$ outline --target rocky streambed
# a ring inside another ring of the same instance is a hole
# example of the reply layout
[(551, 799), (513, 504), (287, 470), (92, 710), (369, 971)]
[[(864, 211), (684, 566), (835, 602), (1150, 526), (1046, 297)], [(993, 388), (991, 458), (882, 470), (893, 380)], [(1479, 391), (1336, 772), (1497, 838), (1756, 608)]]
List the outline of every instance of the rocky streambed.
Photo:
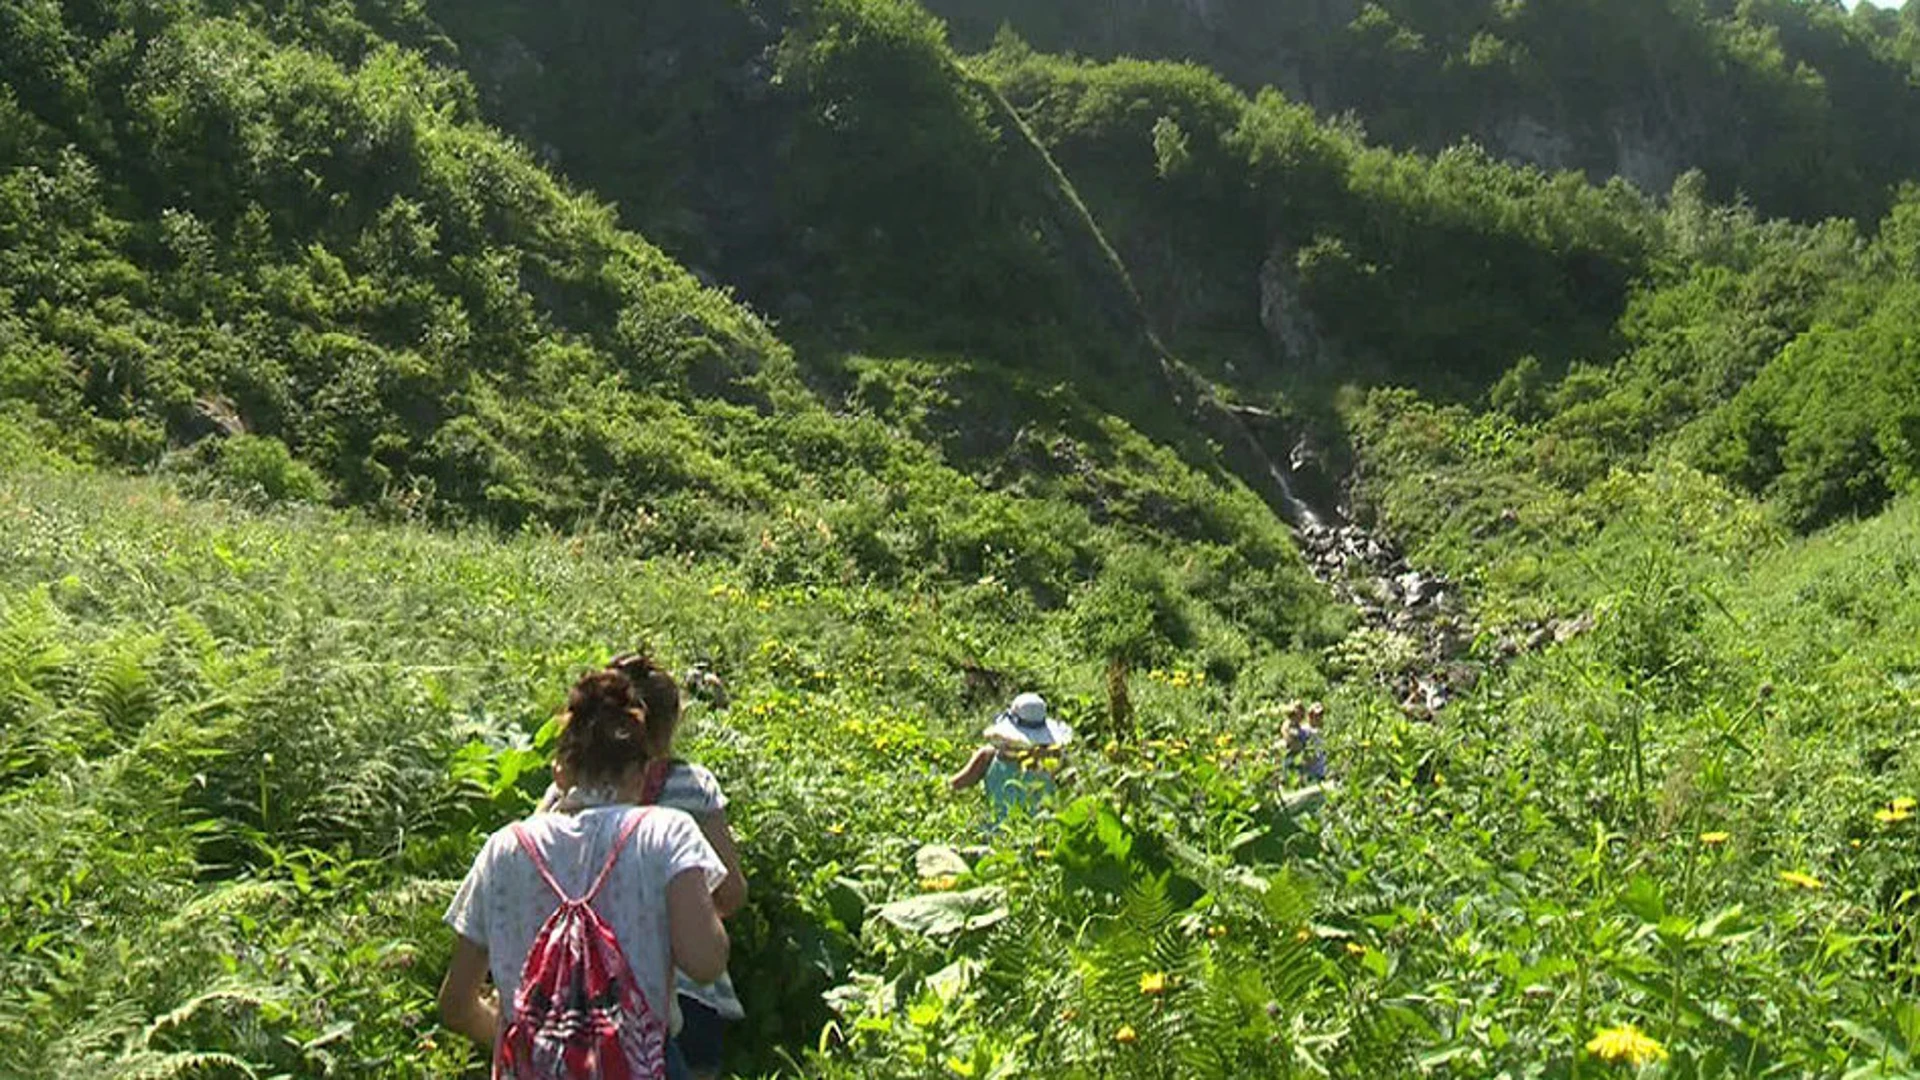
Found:
[(1355, 523), (1313, 520), (1301, 523), (1295, 533), (1314, 574), (1336, 597), (1359, 612), (1366, 631), (1391, 659), (1379, 676), (1407, 714), (1429, 719), (1477, 684), (1489, 666), (1582, 634), (1593, 626), (1592, 615), (1538, 621), (1491, 631), (1478, 625), (1460, 588), (1444, 575), (1414, 567), (1395, 546)]

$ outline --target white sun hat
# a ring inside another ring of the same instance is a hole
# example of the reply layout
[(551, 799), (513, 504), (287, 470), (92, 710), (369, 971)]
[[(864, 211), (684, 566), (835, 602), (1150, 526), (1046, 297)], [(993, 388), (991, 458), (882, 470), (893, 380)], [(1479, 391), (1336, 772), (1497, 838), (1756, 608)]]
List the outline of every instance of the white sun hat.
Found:
[(996, 743), (1018, 746), (1064, 746), (1072, 741), (1073, 733), (1070, 726), (1049, 716), (1047, 703), (1039, 694), (1029, 692), (1021, 694), (982, 732), (987, 739)]

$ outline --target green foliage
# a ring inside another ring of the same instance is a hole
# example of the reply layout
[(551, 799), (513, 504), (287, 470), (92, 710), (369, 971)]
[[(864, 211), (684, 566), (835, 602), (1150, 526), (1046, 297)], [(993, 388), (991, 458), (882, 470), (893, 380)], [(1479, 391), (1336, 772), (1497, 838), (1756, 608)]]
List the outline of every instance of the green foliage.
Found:
[(243, 492), (255, 492), (273, 501), (289, 500), (311, 502), (324, 502), (329, 494), (325, 482), (310, 466), (293, 458), (283, 442), (273, 438), (238, 435), (221, 442), (218, 449), (216, 470), (220, 479)]
[(1569, 173), (1556, 177), (1503, 165), (1468, 145), (1427, 158), (1368, 147), (1355, 132), (1325, 123), (1271, 89), (1250, 100), (1195, 66), (1120, 61), (1096, 67), (1005, 44), (982, 61), (1071, 175), (1142, 285), (1149, 307), (1179, 346), (1207, 353), (1234, 339), (1265, 363), (1316, 358), (1278, 355), (1262, 333), (1278, 285), (1291, 280), (1295, 295), (1280, 295), (1279, 304), (1304, 309), (1354, 371), (1454, 389), (1481, 383), (1519, 354), (1532, 353), (1559, 361), (1607, 350), (1631, 280), (1649, 257), (1655, 216), (1650, 205), (1621, 185), (1596, 190)]
[[(1757, 2), (1680, 21), (1673, 6), (1367, 4), (1338, 29), (1336, 55), (1371, 57), (1372, 125), (1431, 154), (1394, 153), (1273, 90), (1251, 98), (1198, 65), (1049, 58), (1013, 39), (962, 63), (935, 18), (905, 0), (716, 4), (315, 2), (0, 3), (0, 847), (0, 1074), (452, 1075), (485, 1067), (432, 1022), (447, 894), (486, 834), (532, 803), (567, 680), (640, 638), (669, 660), (707, 654), (729, 675), (735, 707), (691, 715), (684, 748), (727, 784), (755, 900), (730, 926), (749, 1019), (734, 1031), (740, 1067), (827, 1076), (1586, 1075), (1597, 1028), (1640, 1023), (1684, 1076), (1828, 1074), (1911, 1058), (1914, 1014), (1886, 993), (1914, 976), (1911, 718), (1915, 702), (1917, 195), (1903, 192), (1880, 226), (1775, 224), (1710, 201), (1740, 170), (1710, 159), (1666, 200), (1501, 164), (1416, 115), (1574, 81), (1566, 115), (1604, 125), (1629, 43), (1659, 72), (1711, 68), (1771, 131), (1758, 205), (1871, 209), (1905, 149), (1906, 90), (1855, 61), (1911, 54), (1907, 22)], [(1356, 677), (1423, 666), (1411, 635), (1347, 630), (1273, 514), (1196, 431), (1154, 330), (1223, 381), (1249, 424), (1294, 425), (1323, 381), (1414, 383), (1447, 399), (1362, 384), (1321, 418), (1358, 465), (1358, 508), (1471, 597), (1472, 660), (1522, 652), (1515, 636), (1548, 618), (1567, 640), (1520, 656), (1431, 724), (1408, 721)], [(1131, 671), (1137, 735), (1074, 748), (1057, 803), (979, 843), (979, 808), (938, 782), (977, 742), (980, 676), (1038, 689), (1089, 735), (1107, 699), (1103, 661)], [(1338, 785), (1296, 791), (1268, 706), (1325, 695)], [(1885, 98), (1881, 159), (1827, 104)], [(709, 279), (780, 315), (797, 352)], [(143, 481), (85, 473), (87, 462), (159, 471)], [(1299, 26), (1305, 6), (1267, 5), (1271, 26)], [(916, 850), (943, 846), (949, 872), (924, 874)], [(1316, 359), (1319, 376), (1280, 375), (1279, 360)]]
[(1703, 3), (1675, 0), (1533, 4), (1488, 0), (1388, 0), (1335, 6), (1222, 0), (1201, 7), (1164, 0), (1116, 6), (1057, 0), (932, 0), (930, 8), (953, 24), (956, 41), (973, 50), (1017, 35), (1046, 53), (1189, 60), (1205, 65), (1249, 92), (1274, 85), (1325, 116), (1354, 115), (1380, 145), (1433, 154), (1469, 139), (1519, 160), (1580, 171), (1597, 181), (1623, 174), (1654, 192), (1691, 167), (1701, 169), (1716, 198), (1746, 197), (1767, 214), (1812, 221), (1837, 215), (1867, 221), (1885, 211), (1888, 188), (1911, 177), (1920, 158), (1920, 96), (1908, 78), (1920, 46), (1911, 18), (1874, 6), (1792, 2)]
[(1168, 581), (1150, 552), (1131, 551), (1109, 562), (1102, 575), (1075, 599), (1071, 613), (1072, 626), (1082, 648), (1088, 654), (1142, 667), (1162, 660), (1175, 649), (1191, 644), (1191, 630)]
[[(438, 914), (485, 834), (528, 807), (545, 780), (545, 726), (569, 680), (622, 642), (647, 641), (664, 659), (710, 654), (735, 687), (731, 711), (691, 713), (683, 751), (723, 776), (756, 899), (731, 925), (749, 1020), (735, 1031), (744, 1064), (768, 1065), (813, 1044), (827, 1019), (822, 993), (875, 972), (919, 986), (924, 924), (885, 916), (913, 897), (992, 898), (925, 947), (995, 950), (969, 992), (996, 1024), (1029, 1001), (1004, 989), (1016, 977), (1044, 987), (1076, 937), (1049, 913), (1067, 872), (1046, 857), (1001, 855), (975, 865), (968, 893), (926, 892), (900, 865), (915, 843), (977, 839), (978, 809), (929, 781), (969, 751), (982, 706), (966, 702), (958, 665), (982, 662), (1035, 680), (1076, 722), (1090, 715), (1101, 672), (1070, 643), (1070, 611), (1005, 620), (1006, 596), (963, 586), (886, 590), (865, 585), (754, 583), (730, 556), (674, 556), (636, 563), (613, 533), (505, 541), (372, 525), (314, 506), (193, 503), (159, 481), (12, 472), (1, 477), (0, 568), (0, 836), (19, 854), (4, 874), (16, 903), (0, 914), (0, 976), (19, 991), (0, 1005), (0, 1071), (28, 1077), (212, 1063), (308, 1076), (374, 1060), (396, 1075), (442, 1075), (473, 1066), (476, 1054), (434, 1028), (432, 998), (448, 946)], [(1115, 865), (1122, 890), (1145, 875), (1207, 879), (1227, 864), (1219, 822), (1199, 831), (1155, 809), (1154, 823)], [(1195, 756), (1181, 789), (1248, 814), (1274, 814), (1264, 758), (1223, 771)], [(989, 1038), (953, 1018), (964, 1038), (944, 1051), (1017, 1071), (1040, 1059), (1024, 1040)], [(1185, 689), (1148, 679), (1140, 698), (1156, 718), (1233, 700), (1231, 688)], [(1116, 792), (1133, 781), (1089, 747), (1082, 782)], [(1174, 870), (1182, 845), (1210, 854)], [(1168, 894), (1191, 906), (1200, 895), (1189, 882)]]

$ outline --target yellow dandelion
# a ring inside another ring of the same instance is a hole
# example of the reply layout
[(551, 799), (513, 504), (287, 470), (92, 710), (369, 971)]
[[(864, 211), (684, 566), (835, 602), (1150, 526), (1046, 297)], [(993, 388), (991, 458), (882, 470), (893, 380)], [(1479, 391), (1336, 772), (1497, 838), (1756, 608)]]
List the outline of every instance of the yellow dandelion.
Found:
[(1668, 1058), (1668, 1053), (1664, 1047), (1633, 1024), (1623, 1024), (1615, 1027), (1602, 1029), (1585, 1045), (1588, 1052), (1610, 1063), (1626, 1063), (1636, 1067)]
[(1824, 888), (1824, 883), (1817, 878), (1805, 873), (1797, 871), (1782, 871), (1779, 875), (1780, 881), (1808, 890), (1818, 890)]
[(1875, 819), (1884, 824), (1893, 824), (1907, 820), (1913, 816), (1912, 811), (1889, 806), (1880, 809), (1875, 812)]
[(827, 826), (825, 831), (830, 835), (838, 837), (844, 835), (846, 831), (846, 827), (842, 824), (838, 823), (834, 823)]
[(1139, 982), (1140, 991), (1143, 995), (1156, 996), (1163, 994), (1167, 987), (1168, 978), (1165, 972), (1149, 972), (1141, 975)]
[(1349, 955), (1358, 956), (1364, 956), (1368, 950), (1366, 946), (1357, 942), (1348, 941), (1345, 945), (1345, 950)]
[(1123, 1025), (1114, 1035), (1115, 1041), (1122, 1045), (1132, 1045), (1138, 1042), (1138, 1034), (1131, 1025)]
[(1297, 931), (1294, 936), (1295, 943), (1303, 944), (1310, 940), (1312, 935), (1308, 929), (1303, 927)]
[(1899, 797), (1891, 800), (1891, 808), (1897, 812), (1906, 812), (1910, 813), (1920, 808), (1920, 803), (1911, 797)]
[(1700, 834), (1699, 841), (1704, 845), (1710, 847), (1716, 847), (1724, 845), (1731, 839), (1730, 833), (1725, 831), (1709, 831)]
[(946, 892), (955, 889), (959, 880), (956, 874), (943, 874), (942, 875), (930, 876), (921, 878), (920, 885), (922, 890), (928, 892)]

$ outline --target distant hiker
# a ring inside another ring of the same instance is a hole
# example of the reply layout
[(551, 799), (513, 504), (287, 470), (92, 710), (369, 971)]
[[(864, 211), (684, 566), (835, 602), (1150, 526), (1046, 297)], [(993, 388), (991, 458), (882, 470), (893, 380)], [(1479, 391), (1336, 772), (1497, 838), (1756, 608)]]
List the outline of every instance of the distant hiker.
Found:
[(1022, 693), (982, 731), (986, 742), (949, 781), (952, 791), (964, 790), (984, 781), (996, 827), (1014, 812), (1035, 813), (1044, 797), (1056, 789), (1054, 776), (1060, 765), (1062, 749), (1070, 743), (1074, 734), (1068, 725), (1050, 716), (1046, 701), (1037, 693)]
[(1327, 759), (1322, 736), (1325, 708), (1323, 703), (1316, 701), (1307, 707), (1297, 700), (1289, 703), (1283, 711), (1284, 720), (1282, 731), (1286, 766), (1289, 772), (1294, 772), (1316, 783), (1324, 780), (1327, 772)]
[[(715, 907), (714, 892), (728, 877), (727, 868), (691, 816), (677, 809), (640, 806), (652, 756), (647, 699), (625, 671), (608, 669), (585, 674), (568, 695), (554, 768), (565, 795), (561, 812), (540, 812), (491, 835), (444, 915), (457, 938), (439, 997), (440, 1013), (448, 1026), (492, 1048), (496, 1077), (630, 1076), (642, 1080), (685, 1075), (671, 1042), (674, 967), (697, 979), (719, 979), (725, 972), (730, 942)], [(488, 974), (499, 991), (497, 999), (484, 990)]]
[(703, 658), (696, 661), (683, 676), (682, 685), (688, 695), (706, 703), (715, 710), (729, 709), (730, 699), (728, 689), (722, 677), (711, 669), (710, 662)]
[[(713, 889), (713, 905), (722, 918), (729, 918), (745, 904), (747, 888), (737, 848), (724, 811), (728, 803), (715, 776), (704, 767), (670, 756), (682, 706), (681, 692), (669, 674), (642, 654), (618, 656), (607, 669), (625, 674), (639, 691), (646, 707), (649, 762), (637, 797), (640, 805), (656, 805), (686, 812), (693, 817), (726, 869), (726, 877)], [(745, 1013), (729, 977), (723, 972), (717, 980), (702, 981), (678, 974), (676, 1007), (681, 1021), (675, 1041), (691, 1078), (698, 1080), (720, 1076), (725, 1025), (745, 1018)], [(568, 785), (556, 762), (555, 781), (542, 800), (541, 809), (567, 811), (583, 803), (578, 788)], [(704, 662), (695, 666), (694, 671), (704, 670)]]

